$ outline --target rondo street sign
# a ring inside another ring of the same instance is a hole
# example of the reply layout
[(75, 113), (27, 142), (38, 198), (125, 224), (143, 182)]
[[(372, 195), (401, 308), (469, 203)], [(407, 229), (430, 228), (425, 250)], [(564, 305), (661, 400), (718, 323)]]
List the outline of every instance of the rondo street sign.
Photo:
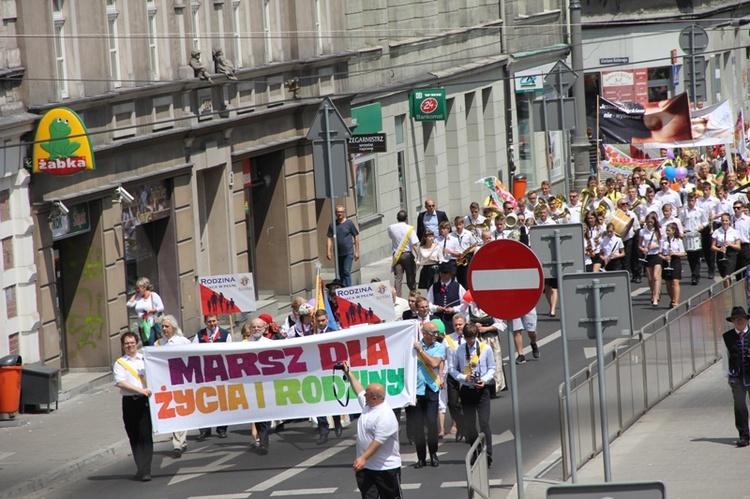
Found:
[(474, 256), (471, 261), (468, 273), (469, 286), (473, 299), (482, 310), (498, 319), (508, 320), (520, 317), (531, 311), (536, 305), (542, 293), (543, 285), (543, 275), (541, 263), (532, 250), (522, 243), (511, 240), (496, 240), (481, 247)]

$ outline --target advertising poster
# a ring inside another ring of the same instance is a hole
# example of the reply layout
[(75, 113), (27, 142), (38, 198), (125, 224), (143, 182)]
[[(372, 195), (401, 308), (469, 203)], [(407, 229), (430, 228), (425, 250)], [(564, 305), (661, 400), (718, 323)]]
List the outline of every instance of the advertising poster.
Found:
[(336, 291), (339, 307), (339, 315), (342, 327), (347, 328), (359, 324), (372, 324), (395, 319), (395, 313), (390, 284), (388, 281), (383, 281), (337, 289)]
[(361, 408), (348, 382), (344, 381), (342, 371), (333, 369), (336, 363), (346, 360), (363, 386), (373, 383), (383, 384), (390, 407), (403, 407), (415, 402), (417, 357), (413, 348), (418, 326), (416, 321), (400, 321), (317, 335), (269, 342), (252, 342), (176, 345), (169, 348), (149, 347), (144, 348), (147, 381), (154, 393), (150, 407), (154, 430), (158, 434), (208, 427), (265, 421), (360, 413)]
[(198, 277), (200, 291), (202, 314), (225, 314), (256, 311), (256, 306), (253, 277), (251, 273), (238, 274)]

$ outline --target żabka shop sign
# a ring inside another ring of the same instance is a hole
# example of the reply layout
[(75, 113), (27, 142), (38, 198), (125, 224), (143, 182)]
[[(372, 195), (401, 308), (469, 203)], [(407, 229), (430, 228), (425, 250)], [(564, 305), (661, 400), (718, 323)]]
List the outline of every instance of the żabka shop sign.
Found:
[(33, 150), (33, 173), (41, 172), (53, 175), (70, 175), (85, 170), (95, 170), (95, 164), (90, 140), (87, 129), (79, 116), (73, 111), (67, 108), (56, 108), (47, 112), (42, 118), (37, 128)]

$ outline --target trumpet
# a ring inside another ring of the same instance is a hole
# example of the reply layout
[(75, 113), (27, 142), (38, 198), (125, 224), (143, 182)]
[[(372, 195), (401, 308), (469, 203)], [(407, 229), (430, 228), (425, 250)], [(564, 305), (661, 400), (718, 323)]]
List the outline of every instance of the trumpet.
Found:
[(565, 206), (565, 209), (560, 213), (551, 213), (550, 216), (556, 223), (561, 219), (570, 220), (570, 212), (567, 206)]

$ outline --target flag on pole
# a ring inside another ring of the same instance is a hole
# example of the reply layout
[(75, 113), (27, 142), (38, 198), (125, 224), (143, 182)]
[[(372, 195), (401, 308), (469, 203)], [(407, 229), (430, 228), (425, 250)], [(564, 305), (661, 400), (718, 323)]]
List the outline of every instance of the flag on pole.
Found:
[(489, 176), (481, 179), (474, 183), (485, 185), (490, 191), (490, 196), (494, 205), (502, 210), (503, 202), (511, 202), (514, 208), (518, 207), (517, 203), (513, 195), (505, 188), (503, 183), (495, 176)]
[(746, 147), (744, 125), (744, 113), (742, 109), (740, 109), (737, 120), (734, 127), (734, 141), (737, 152), (742, 156), (745, 157), (746, 151)]
[(336, 321), (329, 302), (324, 282), (321, 277), (320, 273), (321, 267), (319, 262), (316, 266), (316, 282), (315, 303), (314, 310), (325, 310), (329, 319), (328, 327), (332, 330), (338, 330), (340, 329)]

